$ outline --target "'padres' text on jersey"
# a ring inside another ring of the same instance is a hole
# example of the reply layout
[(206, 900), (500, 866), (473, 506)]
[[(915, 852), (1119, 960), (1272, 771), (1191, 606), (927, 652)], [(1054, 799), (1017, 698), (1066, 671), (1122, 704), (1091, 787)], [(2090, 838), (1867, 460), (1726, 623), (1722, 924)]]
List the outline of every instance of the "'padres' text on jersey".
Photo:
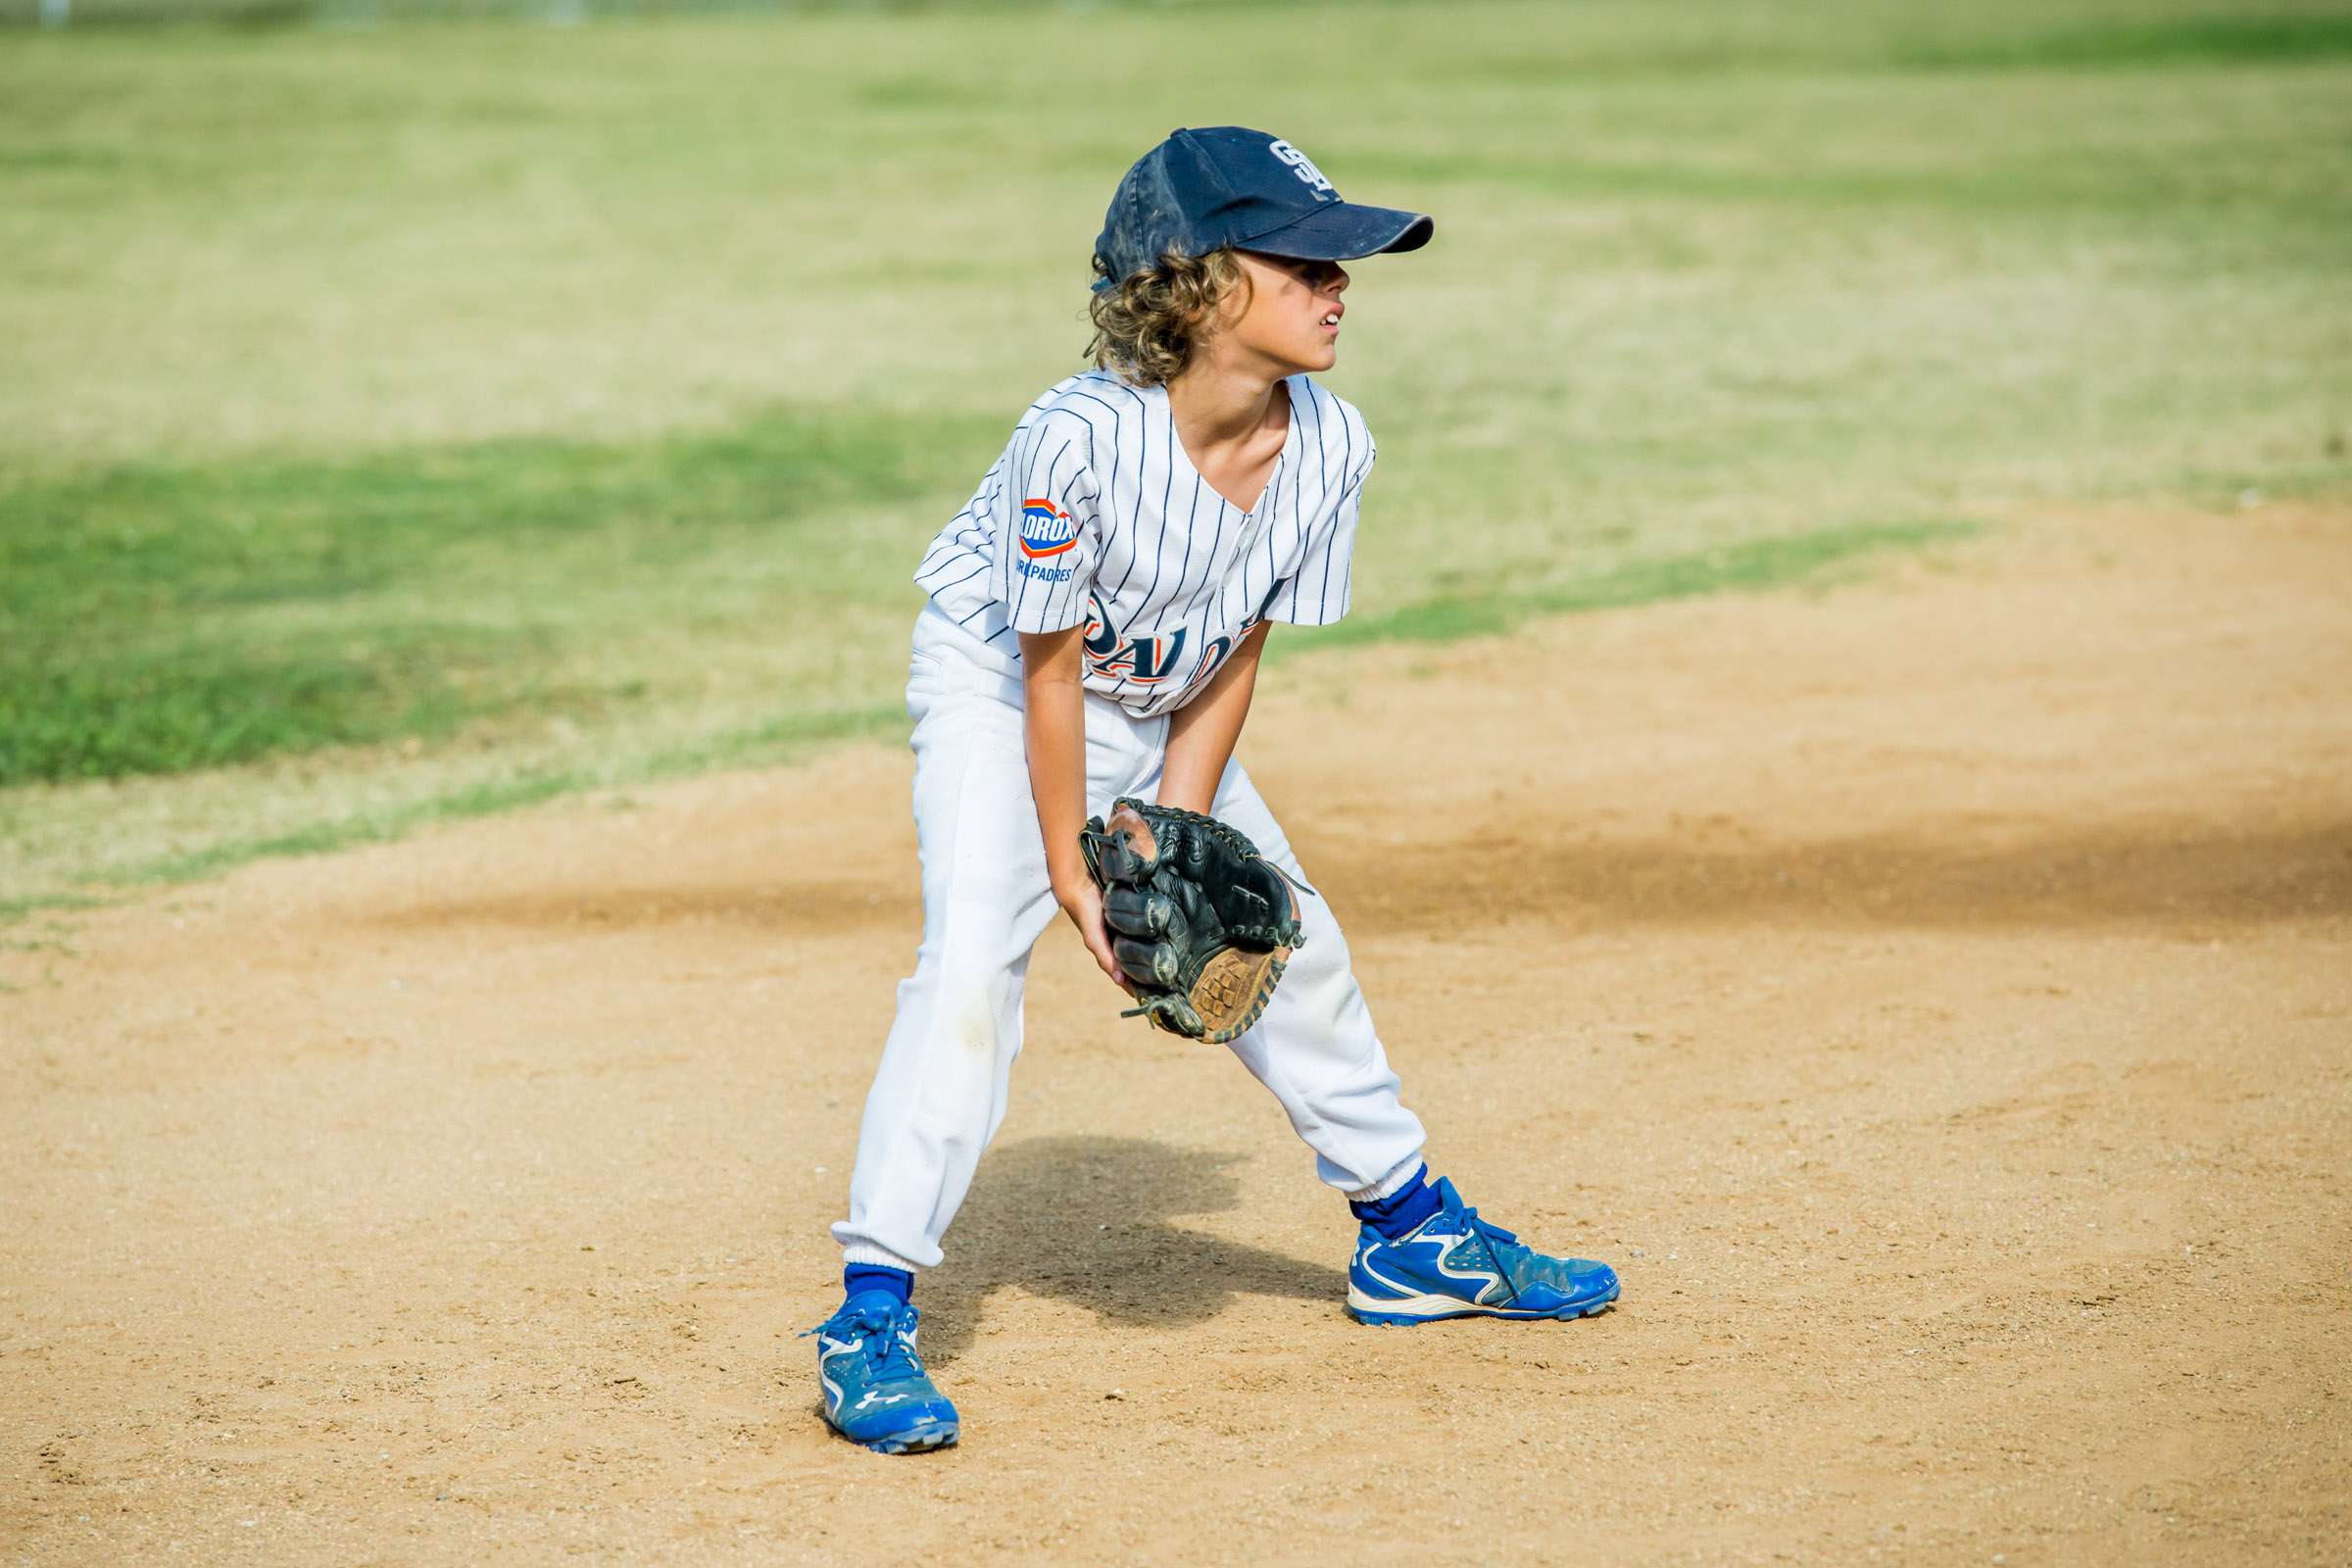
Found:
[(1144, 717), (1172, 710), (1194, 697), (1261, 619), (1319, 626), (1339, 619), (1347, 608), (1360, 489), (1376, 453), (1356, 409), (1299, 374), (1288, 378), (1291, 429), (1263, 493), (1248, 511), (1230, 504), (1198, 473), (1176, 435), (1164, 387), (1133, 387), (1098, 369), (1061, 381), (1030, 408), (969, 503), (938, 535), (914, 578), (942, 611), (985, 640), (1012, 649), (1016, 632), (1051, 632), (1084, 623), (1084, 685)]

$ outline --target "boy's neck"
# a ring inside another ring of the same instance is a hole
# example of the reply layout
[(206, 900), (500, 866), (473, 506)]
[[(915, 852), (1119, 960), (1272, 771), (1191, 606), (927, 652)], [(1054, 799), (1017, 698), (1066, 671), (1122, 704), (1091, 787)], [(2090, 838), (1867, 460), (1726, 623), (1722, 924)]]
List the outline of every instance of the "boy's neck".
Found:
[(1244, 442), (1268, 429), (1287, 426), (1290, 412), (1286, 399), (1278, 404), (1275, 393), (1286, 376), (1271, 367), (1225, 365), (1206, 355), (1165, 385), (1172, 416), (1190, 448)]

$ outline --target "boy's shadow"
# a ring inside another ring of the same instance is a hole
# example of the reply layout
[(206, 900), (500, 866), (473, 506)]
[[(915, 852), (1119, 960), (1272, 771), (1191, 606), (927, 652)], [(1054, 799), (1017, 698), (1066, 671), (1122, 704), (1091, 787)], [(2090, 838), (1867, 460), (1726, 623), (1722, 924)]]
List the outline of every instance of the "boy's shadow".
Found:
[[(987, 1297), (1001, 1287), (1015, 1286), (1079, 1305), (1113, 1323), (1164, 1328), (1202, 1323), (1221, 1312), (1231, 1295), (1247, 1293), (1316, 1301), (1337, 1310), (1346, 1294), (1344, 1263), (1314, 1264), (1172, 1225), (1168, 1216), (1231, 1210), (1240, 1202), (1239, 1183), (1228, 1172), (1243, 1156), (1117, 1137), (1052, 1137), (1000, 1146), (989, 1152), (946, 1241), (947, 1260), (920, 1283), (925, 1359), (945, 1365), (969, 1348)], [(1352, 1233), (1340, 1231), (1335, 1252)]]

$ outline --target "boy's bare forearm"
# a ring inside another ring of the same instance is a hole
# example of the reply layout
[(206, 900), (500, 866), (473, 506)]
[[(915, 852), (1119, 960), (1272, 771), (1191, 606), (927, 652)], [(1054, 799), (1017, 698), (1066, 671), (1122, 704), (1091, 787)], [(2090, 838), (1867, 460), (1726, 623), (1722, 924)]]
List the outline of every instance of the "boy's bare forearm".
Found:
[(1158, 798), (1161, 805), (1209, 813), (1217, 791), (1249, 713), (1267, 625), (1256, 626), (1201, 694), (1172, 714)]
[(1058, 898), (1087, 877), (1078, 849), (1078, 834), (1086, 818), (1085, 774), (1085, 732), (1080, 627), (1062, 633), (1022, 634), (1025, 736), (1029, 773), (1050, 877)]

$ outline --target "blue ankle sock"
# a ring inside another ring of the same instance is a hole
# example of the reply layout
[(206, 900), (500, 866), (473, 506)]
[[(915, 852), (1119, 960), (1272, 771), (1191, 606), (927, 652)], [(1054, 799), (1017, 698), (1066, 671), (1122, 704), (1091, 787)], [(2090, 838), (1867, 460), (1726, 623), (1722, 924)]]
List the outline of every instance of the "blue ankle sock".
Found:
[(1369, 1225), (1384, 1237), (1393, 1241), (1402, 1237), (1440, 1209), (1441, 1201), (1437, 1189), (1429, 1183), (1428, 1167), (1424, 1163), (1402, 1189), (1377, 1200), (1350, 1202), (1350, 1211), (1363, 1223)]
[(845, 1298), (875, 1290), (885, 1291), (892, 1295), (903, 1304), (910, 1302), (913, 1275), (906, 1270), (867, 1264), (849, 1264), (843, 1270)]

